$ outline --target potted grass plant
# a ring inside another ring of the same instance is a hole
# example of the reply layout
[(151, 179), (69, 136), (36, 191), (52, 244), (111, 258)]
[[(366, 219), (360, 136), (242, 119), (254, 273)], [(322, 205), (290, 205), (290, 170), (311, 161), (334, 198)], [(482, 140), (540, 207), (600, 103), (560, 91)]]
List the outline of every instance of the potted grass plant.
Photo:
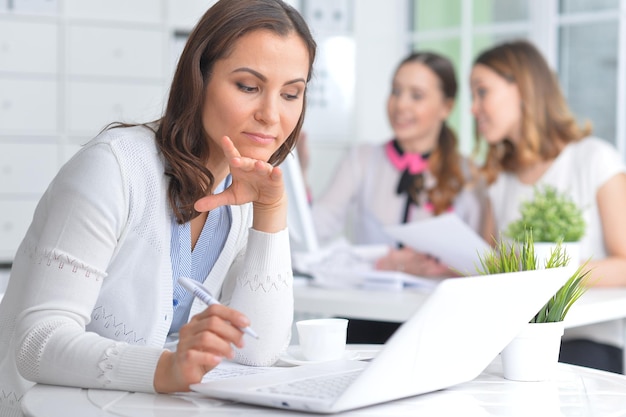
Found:
[(559, 242), (571, 260), (577, 264), (581, 261), (579, 243), (585, 232), (586, 225), (582, 211), (568, 195), (559, 191), (551, 185), (536, 186), (531, 200), (522, 202), (520, 208), (520, 219), (509, 224), (505, 234), (509, 238), (519, 242), (524, 242), (526, 232), (531, 229), (534, 240), (534, 251), (540, 268)]
[[(549, 379), (558, 361), (561, 340), (564, 330), (563, 321), (570, 308), (584, 293), (588, 287), (591, 272), (585, 270), (586, 262), (579, 266), (565, 283), (546, 303), (535, 315), (521, 333), (516, 336), (501, 353), (504, 378), (521, 381), (537, 381)], [(489, 250), (479, 258), (480, 262), (478, 269), (479, 274), (491, 274), (539, 269), (534, 249), (533, 232), (526, 231), (522, 243), (500, 241), (497, 247)], [(543, 263), (542, 268), (554, 268), (568, 266), (569, 258), (559, 241)]]

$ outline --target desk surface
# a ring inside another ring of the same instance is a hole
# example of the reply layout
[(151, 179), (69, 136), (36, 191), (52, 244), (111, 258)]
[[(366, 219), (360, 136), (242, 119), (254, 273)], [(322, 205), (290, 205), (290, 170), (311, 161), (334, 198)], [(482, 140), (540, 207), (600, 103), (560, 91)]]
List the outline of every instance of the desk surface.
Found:
[[(371, 320), (402, 322), (408, 319), (420, 306), (428, 295), (428, 290), (408, 289), (397, 291), (389, 291), (358, 289), (334, 288), (327, 288), (304, 285), (294, 287), (295, 303), (295, 310), (299, 313), (304, 313), (323, 316), (340, 316)], [(572, 306), (565, 320), (565, 327), (573, 327), (606, 321), (626, 318), (626, 288), (591, 288)]]
[[(626, 376), (558, 363), (557, 372), (552, 380), (543, 382), (514, 382), (503, 379), (500, 361), (496, 359), (479, 377), (472, 381), (444, 390), (339, 414), (343, 416), (405, 416), (426, 415), (434, 417), (455, 415), (472, 416), (592, 416), (626, 416)], [(195, 394), (165, 395), (156, 395), (115, 391), (90, 390), (41, 385), (37, 385), (24, 395), (22, 406), (27, 417), (64, 417), (68, 416), (131, 417), (155, 416), (164, 417), (177, 417), (206, 415), (219, 416), (302, 416), (307, 415), (302, 413), (262, 408), (215, 400)]]

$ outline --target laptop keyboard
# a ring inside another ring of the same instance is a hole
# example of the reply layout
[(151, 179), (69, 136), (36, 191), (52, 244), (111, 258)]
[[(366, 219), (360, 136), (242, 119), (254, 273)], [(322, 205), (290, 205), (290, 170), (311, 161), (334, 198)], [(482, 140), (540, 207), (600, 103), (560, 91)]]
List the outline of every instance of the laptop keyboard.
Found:
[(263, 387), (257, 390), (261, 392), (309, 398), (321, 399), (325, 400), (335, 398), (345, 390), (356, 378), (362, 371), (361, 369), (338, 374), (320, 376)]

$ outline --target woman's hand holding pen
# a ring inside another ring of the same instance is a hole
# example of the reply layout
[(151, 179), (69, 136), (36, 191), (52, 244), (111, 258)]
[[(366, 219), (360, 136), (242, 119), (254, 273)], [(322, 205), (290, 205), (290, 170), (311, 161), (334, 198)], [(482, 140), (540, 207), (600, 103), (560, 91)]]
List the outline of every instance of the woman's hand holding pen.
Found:
[(197, 201), (194, 208), (201, 212), (209, 211), (217, 207), (227, 205), (240, 205), (252, 201), (254, 209), (254, 229), (265, 232), (272, 233), (282, 230), (286, 227), (287, 207), (287, 198), (285, 193), (282, 172), (279, 167), (275, 167), (264, 161), (241, 156), (229, 137), (224, 136), (221, 142), (222, 148), (229, 163), (233, 183), (222, 193), (207, 196)]
[(243, 333), (240, 329), (247, 327), (250, 323), (247, 317), (241, 313), (223, 305), (212, 305), (200, 313), (192, 317), (190, 321), (180, 329), (178, 346), (175, 352), (167, 351), (163, 352), (158, 362), (154, 378), (154, 387), (157, 392), (166, 393), (189, 391), (189, 385), (200, 382), (205, 373), (217, 366), (223, 358), (233, 359), (234, 355), (233, 345), (239, 348), (243, 347)]

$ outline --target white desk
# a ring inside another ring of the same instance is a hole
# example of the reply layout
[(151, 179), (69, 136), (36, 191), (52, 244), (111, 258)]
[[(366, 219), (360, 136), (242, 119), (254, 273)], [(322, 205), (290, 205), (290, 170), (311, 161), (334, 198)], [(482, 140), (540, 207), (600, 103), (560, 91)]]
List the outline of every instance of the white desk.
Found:
[[(304, 285), (294, 287), (295, 303), (295, 309), (298, 314), (307, 314), (315, 316), (338, 316), (369, 320), (404, 322), (417, 310), (428, 296), (428, 290), (377, 291), (361, 289), (326, 288)], [(565, 320), (565, 327), (568, 328), (614, 320), (621, 320), (625, 347), (626, 345), (626, 288), (591, 288), (572, 306)], [(626, 365), (626, 349), (624, 349), (624, 362)]]
[[(516, 382), (505, 380), (502, 376), (500, 361), (496, 359), (480, 376), (473, 381), (441, 391), (338, 414), (342, 416), (412, 416), (421, 415), (434, 417), (441, 416), (461, 415), (465, 417), (480, 416), (575, 416), (614, 417), (626, 415), (626, 376), (563, 364), (559, 364), (553, 380), (544, 382)], [(132, 417), (157, 416), (161, 417), (210, 416), (295, 416), (304, 417), (303, 413), (262, 408), (209, 399), (195, 394), (173, 395), (157, 395), (112, 391), (90, 390), (40, 385), (35, 385), (23, 398), (22, 406), (26, 417), (65, 417), (69, 416)]]

